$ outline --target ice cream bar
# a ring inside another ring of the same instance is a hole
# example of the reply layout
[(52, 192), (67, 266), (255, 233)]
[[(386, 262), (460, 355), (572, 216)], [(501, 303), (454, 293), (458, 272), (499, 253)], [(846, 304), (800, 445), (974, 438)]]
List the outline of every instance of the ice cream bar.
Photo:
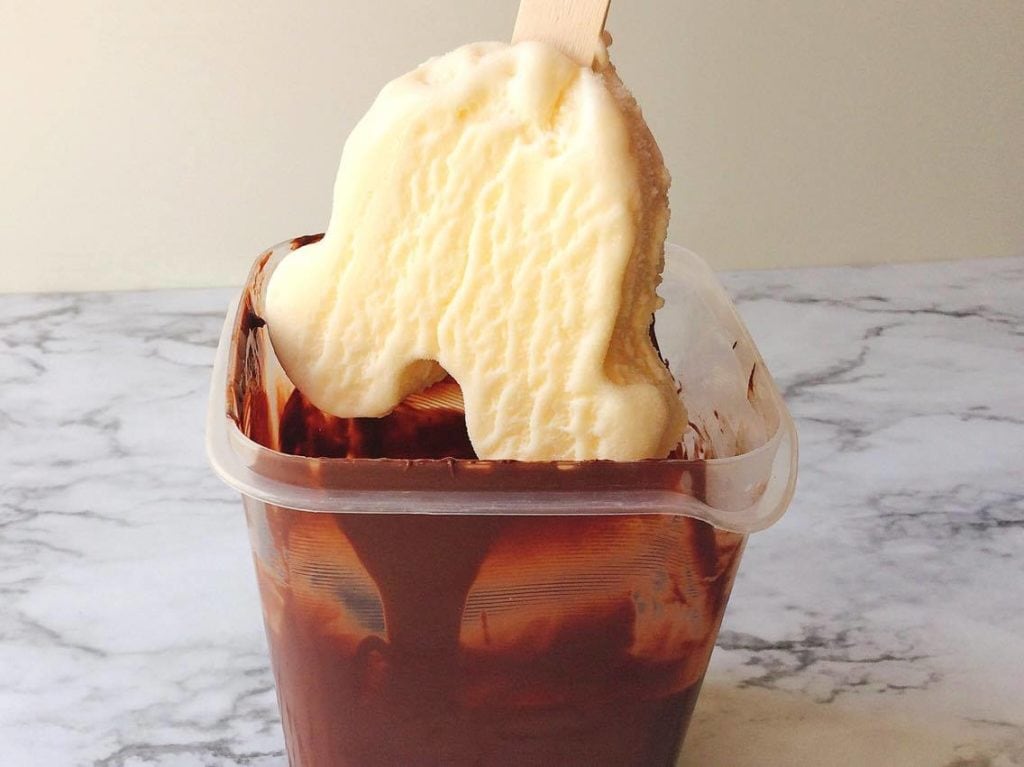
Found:
[(543, 42), (471, 44), (432, 60), (386, 85), (346, 142), (337, 177), (331, 221), (323, 240), (295, 250), (278, 266), (268, 287), (265, 312), (274, 349), (290, 379), (317, 408), (340, 417), (383, 417), (407, 398), (450, 374), (461, 386), (469, 437), (480, 458), (531, 460), (637, 459), (666, 457), (678, 443), (687, 422), (676, 383), (653, 344), (651, 331), (668, 217), (668, 173), (653, 137), (602, 48), (593, 68), (581, 66)]

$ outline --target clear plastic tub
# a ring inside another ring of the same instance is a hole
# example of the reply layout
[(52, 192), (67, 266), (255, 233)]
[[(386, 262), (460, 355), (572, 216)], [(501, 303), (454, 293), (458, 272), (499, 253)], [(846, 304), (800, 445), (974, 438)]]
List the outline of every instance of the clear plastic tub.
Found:
[(798, 455), (795, 428), (770, 375), (730, 301), (702, 260), (682, 249), (669, 245), (657, 329), (660, 348), (681, 380), (691, 424), (679, 459), (633, 462), (526, 463), (454, 459), (308, 457), (287, 452), (331, 454), (331, 433), (346, 427), (319, 417), (303, 421), (303, 440), (289, 439), (296, 394), (274, 357), (260, 315), (266, 278), (283, 255), (311, 239), (305, 237), (276, 247), (259, 258), (237, 307), (229, 312), (217, 354), (207, 424), (208, 453), (216, 472), (243, 494), (290, 761), (293, 767), (475, 766), (654, 767), (674, 764), (709, 660), (747, 534), (768, 527), (785, 511), (794, 490)]

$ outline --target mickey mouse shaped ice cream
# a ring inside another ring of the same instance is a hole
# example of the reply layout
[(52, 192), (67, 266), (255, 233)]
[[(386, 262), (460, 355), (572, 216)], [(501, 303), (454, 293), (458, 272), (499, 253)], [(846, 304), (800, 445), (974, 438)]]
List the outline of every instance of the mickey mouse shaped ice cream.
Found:
[(637, 107), (601, 49), (593, 67), (581, 66), (555, 48), (540, 42), (471, 44), (434, 59), (388, 84), (347, 140), (338, 170), (331, 221), (323, 240), (292, 252), (276, 269), (267, 290), (265, 311), (274, 349), (291, 381), (317, 407), (340, 418), (385, 416), (405, 398), (450, 374), (462, 388), (468, 432), (477, 456), (488, 459), (559, 460), (663, 458), (677, 445), (687, 423), (676, 383), (653, 344), (651, 332), (668, 218), (668, 176), (660, 153)]

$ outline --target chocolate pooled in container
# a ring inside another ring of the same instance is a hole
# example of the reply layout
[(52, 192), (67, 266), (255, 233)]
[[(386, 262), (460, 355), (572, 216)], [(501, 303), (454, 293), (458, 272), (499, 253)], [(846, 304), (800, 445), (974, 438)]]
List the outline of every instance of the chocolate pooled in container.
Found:
[[(456, 384), (447, 379), (380, 419), (340, 419), (320, 412), (292, 388), (275, 360), (259, 311), (265, 276), (284, 247), (259, 259), (238, 309), (227, 376), (227, 416), (239, 429), (235, 440), (258, 475), (333, 495), (343, 511), (308, 511), (246, 496), (245, 502), (290, 760), (305, 767), (532, 765), (660, 767), (674, 765), (720, 623), (747, 536), (651, 505), (645, 494), (700, 503), (717, 492), (714, 461), (688, 460), (549, 462), (476, 461), (466, 436)], [(713, 454), (714, 418), (693, 423), (684, 442), (691, 454)], [(763, 411), (768, 398), (756, 373), (751, 405)], [(403, 509), (386, 513), (365, 498), (383, 494)], [(522, 496), (544, 498), (534, 506), (518, 502)]]

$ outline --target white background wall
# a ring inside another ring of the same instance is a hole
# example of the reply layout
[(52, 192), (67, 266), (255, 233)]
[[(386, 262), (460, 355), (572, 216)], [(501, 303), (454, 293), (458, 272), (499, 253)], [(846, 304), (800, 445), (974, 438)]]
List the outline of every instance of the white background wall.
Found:
[[(333, 178), (344, 137), (383, 83), (432, 55), (473, 39), (506, 39), (512, 28), (517, 0), (174, 0), (0, 0), (0, 291), (238, 284), (255, 254), (274, 241), (325, 227)], [(645, 109), (674, 177), (672, 239), (702, 253), (719, 268), (1004, 255), (1024, 252), (1024, 1), (1016, 0), (613, 0), (609, 28), (615, 37), (612, 55)]]

